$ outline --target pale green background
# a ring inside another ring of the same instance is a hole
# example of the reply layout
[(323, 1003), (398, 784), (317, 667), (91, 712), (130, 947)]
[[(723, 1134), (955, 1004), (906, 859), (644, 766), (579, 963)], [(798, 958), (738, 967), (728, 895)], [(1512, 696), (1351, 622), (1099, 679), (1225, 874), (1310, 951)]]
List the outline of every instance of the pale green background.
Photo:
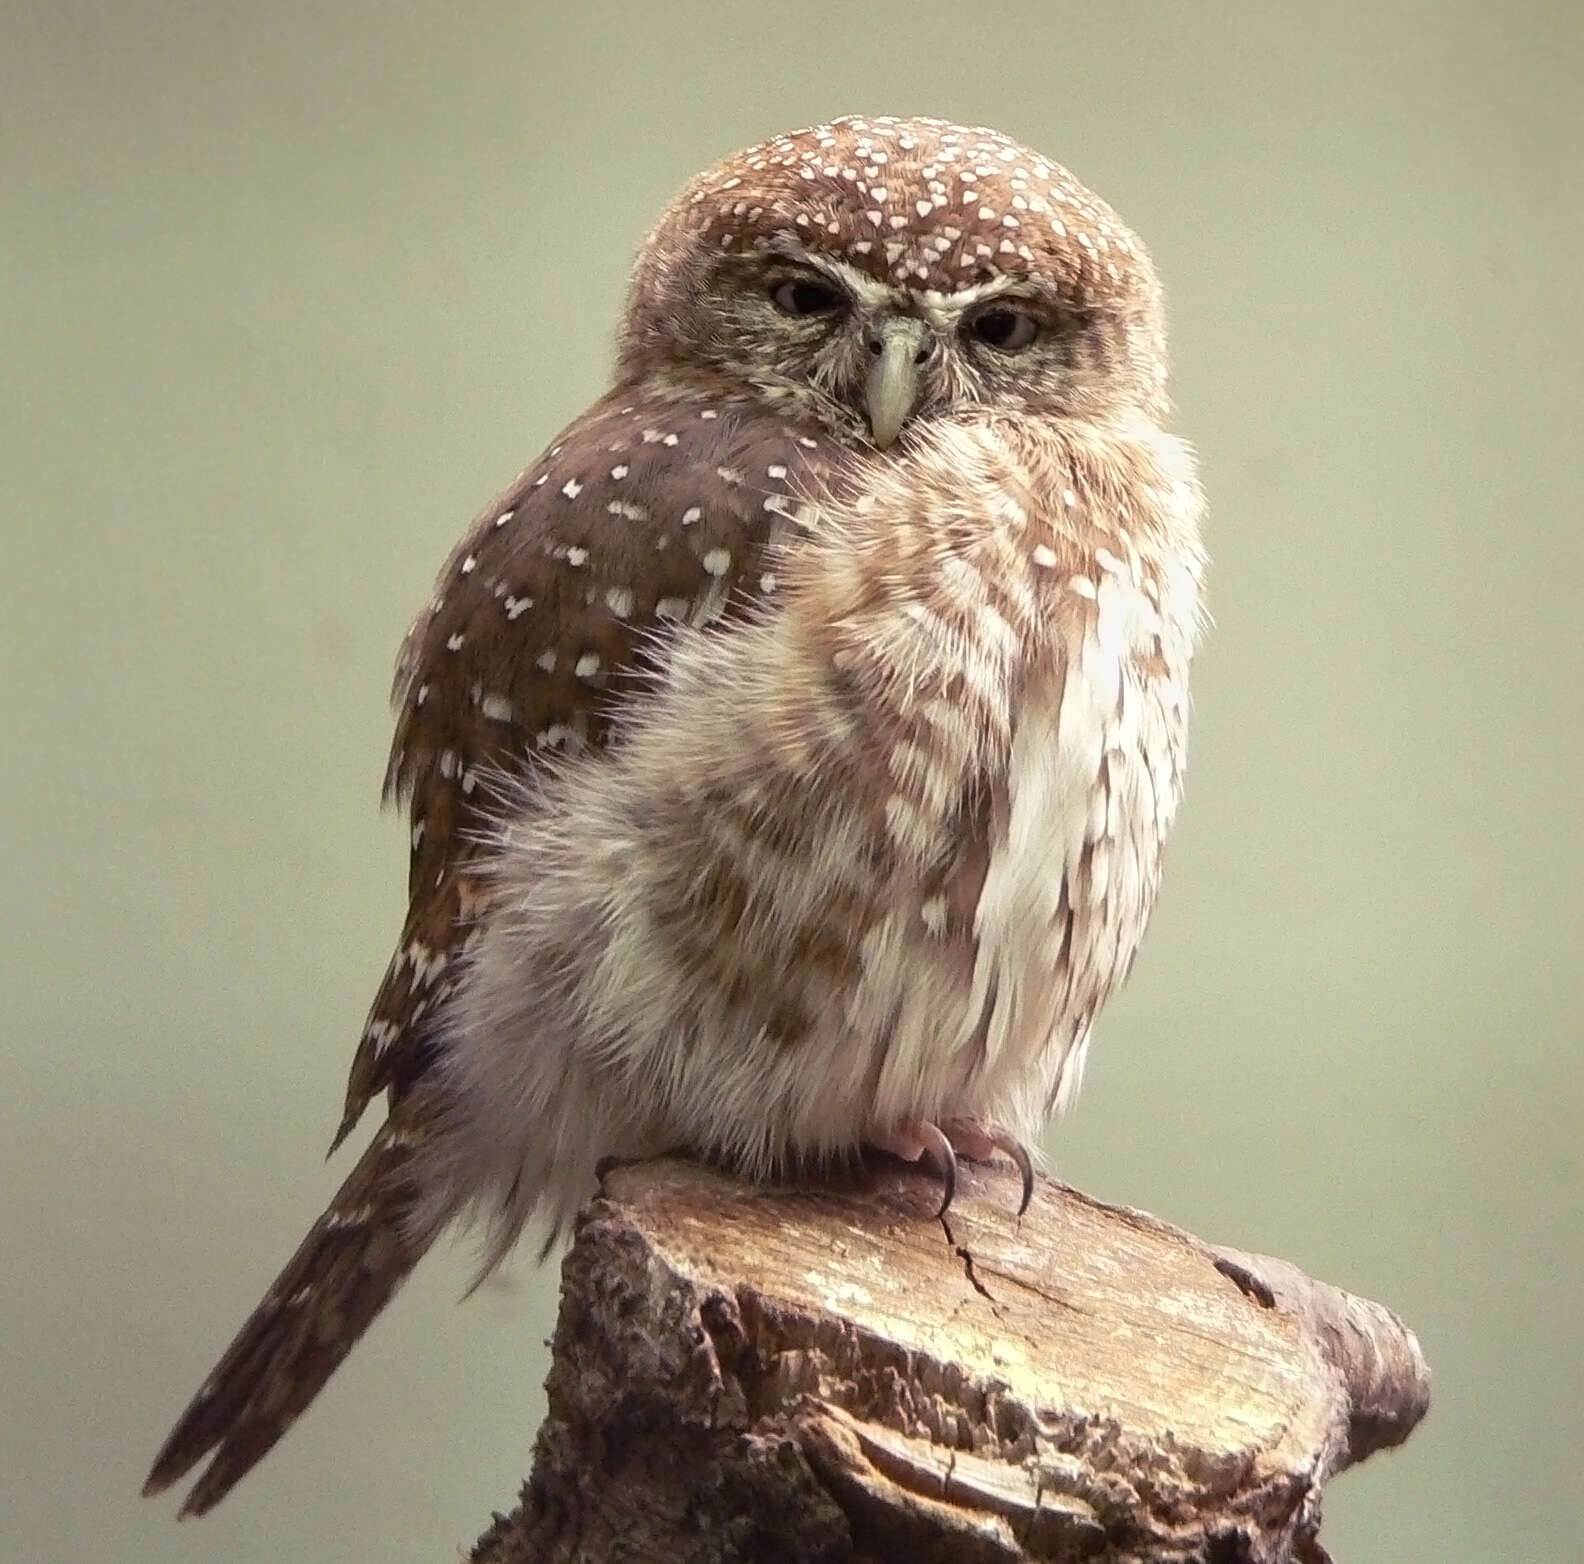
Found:
[(172, 1504), (134, 1497), (157, 1440), (340, 1175), (321, 1164), (353, 1042), (400, 916), (404, 832), (376, 811), (393, 649), (462, 524), (603, 385), (628, 255), (685, 176), (741, 143), (843, 110), (928, 112), (999, 125), (1073, 165), (1147, 236), (1171, 290), (1182, 426), (1199, 444), (1213, 504), (1215, 634), (1201, 662), (1191, 791), (1159, 916), (1132, 987), (1108, 1014), (1080, 1114), (1052, 1144), (1065, 1176), (1222, 1240), (1277, 1253), (1396, 1307), (1418, 1328), (1437, 1375), (1434, 1412), (1416, 1439), (1333, 1488), (1326, 1536), (1342, 1562), (1573, 1559), (1582, 1527), (1580, 1070), (1584, 638), (1580, 626), (1582, 7), (1576, 5), (763, 4), (594, 7), (232, 4), (12, 6), (0, 50), (0, 428), (3, 445), (3, 1075), (0, 1079), (0, 1561), (447, 1561), (513, 1496), (540, 1413), (553, 1277), (526, 1266), (460, 1309), (465, 1253), (435, 1257), (287, 1441), (210, 1521), (175, 1527)]

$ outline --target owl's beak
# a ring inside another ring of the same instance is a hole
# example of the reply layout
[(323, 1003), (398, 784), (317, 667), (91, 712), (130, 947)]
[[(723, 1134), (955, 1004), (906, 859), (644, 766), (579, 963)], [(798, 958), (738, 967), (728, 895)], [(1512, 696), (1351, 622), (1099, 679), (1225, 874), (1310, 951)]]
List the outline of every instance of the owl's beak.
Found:
[(889, 316), (875, 323), (868, 332), (869, 367), (865, 389), (865, 401), (873, 440), (882, 450), (892, 444), (918, 399), (920, 371), (931, 353), (927, 327), (920, 320), (905, 316)]

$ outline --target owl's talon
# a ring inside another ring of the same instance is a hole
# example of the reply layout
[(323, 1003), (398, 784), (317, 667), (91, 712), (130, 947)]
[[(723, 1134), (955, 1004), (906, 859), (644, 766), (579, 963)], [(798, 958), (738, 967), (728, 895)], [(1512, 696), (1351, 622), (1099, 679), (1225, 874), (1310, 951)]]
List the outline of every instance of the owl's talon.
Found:
[(908, 1126), (917, 1136), (939, 1168), (943, 1183), (943, 1197), (936, 1214), (937, 1219), (945, 1216), (954, 1198), (957, 1173), (957, 1160), (955, 1151), (947, 1135), (936, 1125), (927, 1121), (915, 1121)]
[(872, 1133), (865, 1136), (866, 1144), (906, 1161), (915, 1162), (927, 1153), (940, 1170), (944, 1186), (943, 1199), (936, 1217), (943, 1216), (950, 1206), (955, 1194), (957, 1170), (957, 1156), (952, 1140), (946, 1131), (932, 1122), (910, 1119), (883, 1133)]
[(1025, 1214), (1031, 1202), (1035, 1185), (1035, 1171), (1032, 1158), (1026, 1147), (1021, 1142), (1004, 1130), (992, 1129), (989, 1133), (994, 1146), (1007, 1155), (1019, 1170), (1022, 1180), (1022, 1194), (1017, 1213), (1019, 1217)]

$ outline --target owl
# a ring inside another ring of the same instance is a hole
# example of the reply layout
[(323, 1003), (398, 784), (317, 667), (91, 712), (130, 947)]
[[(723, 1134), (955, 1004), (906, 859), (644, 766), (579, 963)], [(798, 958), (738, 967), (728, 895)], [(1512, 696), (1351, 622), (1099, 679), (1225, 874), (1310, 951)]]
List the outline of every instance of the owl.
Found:
[(448, 560), (399, 657), (387, 792), (411, 810), (410, 910), (353, 1063), (338, 1143), (380, 1093), (386, 1121), (167, 1439), (145, 1491), (164, 1489), (213, 1452), (182, 1513), (208, 1510), (282, 1436), (441, 1230), (460, 1218), (483, 1228), (487, 1271), (530, 1226), (552, 1241), (596, 1186), (599, 1161), (684, 1149), (760, 1178), (839, 1161), (866, 1144), (939, 1163), (949, 1201), (956, 1156), (1010, 1155), (1032, 1179), (1027, 1144), (1077, 1089), (1093, 1019), (1128, 971), (1150, 912), (1183, 783), (1190, 661), (1201, 624), (1200, 494), (1189, 449), (1170, 431), (1161, 295), (1148, 255), (1113, 211), (1055, 163), (995, 132), (926, 119), (849, 117), (772, 139), (695, 178), (650, 233), (634, 268), (613, 387), (484, 511)]

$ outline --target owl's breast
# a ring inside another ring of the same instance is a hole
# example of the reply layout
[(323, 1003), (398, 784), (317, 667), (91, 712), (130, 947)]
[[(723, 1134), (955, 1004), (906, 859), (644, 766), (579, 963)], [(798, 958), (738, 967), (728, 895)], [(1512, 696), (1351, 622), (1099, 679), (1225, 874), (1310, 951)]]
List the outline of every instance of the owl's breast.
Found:
[(1099, 549), (1087, 564), (1053, 583), (1058, 634), (1052, 657), (1029, 676), (1018, 698), (1004, 792), (993, 808), (988, 866), (974, 916), (974, 973), (969, 1015), (978, 1043), (963, 1085), (969, 1096), (1015, 1094), (1039, 1117), (1076, 1092), (1085, 1043), (1095, 1016), (1129, 971), (1154, 905), (1164, 849), (1182, 794), (1187, 740), (1188, 668), (1197, 627), (1197, 581), (1189, 594), (1165, 562)]

